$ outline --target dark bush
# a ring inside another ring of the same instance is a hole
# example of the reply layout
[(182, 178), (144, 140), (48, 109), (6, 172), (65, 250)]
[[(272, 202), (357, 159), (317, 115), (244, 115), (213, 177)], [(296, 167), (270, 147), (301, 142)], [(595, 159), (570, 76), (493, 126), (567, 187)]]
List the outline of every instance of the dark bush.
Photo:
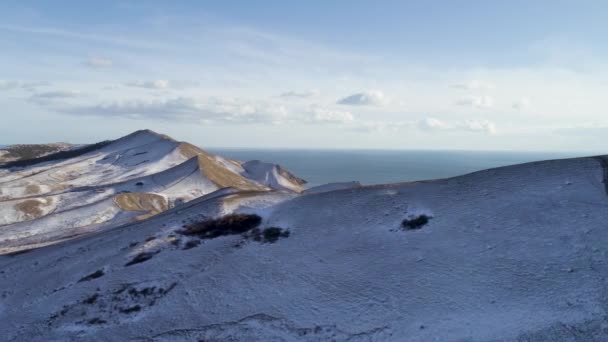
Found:
[(406, 229), (407, 230), (415, 230), (420, 229), (429, 222), (429, 221), (432, 217), (423, 214), (418, 216), (407, 219), (404, 219), (401, 224), (402, 228)]
[(103, 324), (107, 323), (107, 321), (97, 317), (96, 317), (87, 321), (88, 324), (92, 325)]
[(103, 270), (98, 270), (80, 279), (78, 282), (82, 282), (89, 281), (102, 277), (105, 274)]
[(128, 308), (124, 308), (120, 309), (120, 312), (126, 314), (128, 314), (141, 311), (142, 307), (140, 305), (136, 305)]
[(279, 238), (286, 237), (284, 238), (289, 237), (290, 233), (289, 230), (284, 230), (281, 228), (275, 227), (271, 227), (263, 230), (263, 234), (264, 240), (265, 242), (272, 243), (276, 242)]
[(215, 219), (208, 219), (188, 225), (182, 230), (178, 231), (180, 234), (192, 236), (192, 235), (197, 236), (203, 239), (211, 239), (227, 235), (241, 234), (251, 230), (260, 225), (262, 220), (260, 216), (253, 214), (231, 214)]
[(99, 297), (99, 294), (94, 294), (90, 296), (83, 300), (83, 303), (88, 304), (90, 305), (95, 303)]
[(196, 240), (191, 240), (187, 241), (182, 249), (185, 250), (193, 248), (199, 246), (201, 242), (200, 241), (195, 239)]
[(277, 227), (269, 227), (264, 229), (255, 228), (250, 231), (244, 235), (245, 238), (253, 240), (257, 242), (266, 243), (273, 243), (277, 241), (281, 238), (287, 238), (290, 234), (289, 230)]
[(143, 252), (136, 255), (132, 260), (128, 262), (125, 266), (129, 266), (140, 263), (144, 262), (151, 259), (154, 255), (158, 253), (160, 251), (155, 251), (157, 252)]

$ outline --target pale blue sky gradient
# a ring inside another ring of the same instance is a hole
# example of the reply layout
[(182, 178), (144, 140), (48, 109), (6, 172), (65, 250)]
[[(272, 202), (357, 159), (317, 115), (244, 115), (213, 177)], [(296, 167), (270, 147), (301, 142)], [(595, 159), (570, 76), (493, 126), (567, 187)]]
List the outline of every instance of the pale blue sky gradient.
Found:
[(606, 1), (116, 1), (2, 1), (0, 5), (0, 143), (56, 141), (87, 142), (120, 136), (138, 128), (151, 128), (204, 146), (296, 148), (481, 149), (603, 151), (608, 130), (605, 95), (608, 91), (608, 77), (605, 15), (608, 5)]

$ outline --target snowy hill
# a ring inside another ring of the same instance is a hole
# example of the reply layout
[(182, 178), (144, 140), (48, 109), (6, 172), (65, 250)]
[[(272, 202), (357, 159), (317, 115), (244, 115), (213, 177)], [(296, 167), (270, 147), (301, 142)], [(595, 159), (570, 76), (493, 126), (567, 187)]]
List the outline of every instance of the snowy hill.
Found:
[(0, 252), (42, 245), (81, 235), (106, 229), (137, 220), (145, 219), (180, 204), (222, 188), (230, 187), (235, 189), (264, 191), (279, 190), (300, 191), (298, 182), (289, 187), (289, 179), (282, 182), (288, 186), (260, 183), (257, 179), (249, 178), (241, 163), (211, 154), (190, 144), (176, 141), (169, 137), (149, 131), (139, 131), (119, 139), (83, 148), (81, 154), (74, 150), (43, 156), (35, 160), (21, 160), (17, 166), (9, 162), (4, 169), (0, 169)]
[[(443, 180), (373, 186), (350, 183), (337, 184), (302, 193), (252, 188), (222, 188), (145, 218), (47, 247), (0, 256), (0, 328), (6, 341), (478, 341), (608, 341), (608, 257), (608, 158), (597, 157), (538, 162), (488, 170)], [(205, 156), (158, 177), (160, 184), (168, 173), (184, 174), (215, 159)], [(125, 206), (140, 205), (151, 212), (160, 199), (154, 196), (148, 200), (124, 198)], [(222, 159), (219, 165), (227, 165), (243, 177), (254, 172), (248, 166)], [(181, 189), (176, 194), (154, 190), (169, 199), (184, 195)], [(133, 169), (137, 161), (123, 161)], [(146, 188), (152, 181), (142, 175)], [(41, 223), (29, 228), (45, 229)], [(140, 173), (156, 175), (140, 168)]]

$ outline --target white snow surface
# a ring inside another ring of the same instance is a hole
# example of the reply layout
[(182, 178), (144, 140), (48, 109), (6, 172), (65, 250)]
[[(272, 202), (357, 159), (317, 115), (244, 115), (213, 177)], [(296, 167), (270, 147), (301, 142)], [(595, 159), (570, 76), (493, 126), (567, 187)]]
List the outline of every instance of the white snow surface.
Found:
[[(203, 196), (148, 219), (21, 254), (0, 256), (0, 330), (5, 341), (399, 341), (608, 341), (608, 283), (608, 228), (607, 161), (599, 157), (539, 162), (488, 170), (443, 180), (350, 188), (307, 194), (280, 192), (245, 192), (227, 188)], [(230, 212), (256, 212), (263, 217), (262, 226), (289, 228), (290, 236), (271, 244), (245, 240), (239, 235), (215, 238), (190, 249), (183, 249), (189, 239), (177, 233), (184, 223)], [(402, 230), (401, 220), (423, 214), (433, 218), (419, 230)], [(150, 260), (129, 266), (124, 265), (141, 252), (153, 253)]]
[[(72, 158), (41, 163), (22, 168), (2, 169), (0, 175), (0, 253), (28, 247), (32, 244), (49, 243), (118, 226), (132, 221), (144, 212), (127, 212), (117, 206), (114, 197), (121, 193), (138, 193), (159, 195), (167, 200), (169, 208), (218, 190), (220, 186), (207, 178), (196, 157), (188, 159), (180, 150), (181, 143), (169, 137), (147, 130), (141, 130), (114, 141), (97, 150)], [(232, 173), (239, 176), (245, 172), (239, 162), (215, 156), (224, 173)], [(277, 185), (276, 190), (287, 190), (287, 186)], [(259, 184), (260, 188), (267, 186), (273, 189), (273, 184)], [(28, 211), (20, 210), (19, 206), (30, 207)], [(256, 179), (247, 179), (254, 184), (258, 184)]]
[(303, 191), (303, 187), (299, 184), (293, 182), (280, 172), (280, 168), (278, 165), (257, 160), (254, 160), (243, 163), (242, 166), (246, 172), (242, 174), (247, 178), (255, 180), (274, 189), (291, 190), (289, 191), (299, 192)]

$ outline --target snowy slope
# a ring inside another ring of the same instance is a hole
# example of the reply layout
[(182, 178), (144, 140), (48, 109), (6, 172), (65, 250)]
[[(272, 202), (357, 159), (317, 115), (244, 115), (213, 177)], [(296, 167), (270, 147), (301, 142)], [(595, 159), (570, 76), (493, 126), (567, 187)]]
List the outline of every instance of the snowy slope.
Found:
[(0, 169), (0, 248), (17, 248), (23, 239), (23, 248), (27, 248), (32, 242), (45, 244), (84, 234), (111, 228), (135, 220), (142, 220), (182, 203), (226, 187), (250, 191), (287, 190), (282, 186), (273, 188), (272, 184), (268, 185), (246, 177), (244, 170), (239, 162), (216, 156), (194, 146), (148, 130), (142, 130), (104, 144), (85, 153), (65, 158), (57, 158), (30, 165)]
[[(182, 341), (186, 340), (231, 341), (608, 341), (608, 286), (605, 276), (608, 272), (608, 198), (606, 187), (608, 163), (599, 157), (533, 163), (489, 170), (444, 180), (351, 188), (300, 195), (287, 192), (220, 190), (178, 206), (148, 219), (71, 241), (10, 256), (0, 256), (0, 328), (6, 341)], [(239, 235), (216, 238), (186, 250), (189, 238), (176, 233), (184, 223), (207, 216), (219, 216), (232, 211), (260, 213), (264, 225), (290, 229), (290, 236), (271, 244), (245, 240)], [(402, 220), (423, 214), (433, 217), (419, 230), (401, 230)], [(151, 259), (127, 266), (137, 254), (147, 252)]]

